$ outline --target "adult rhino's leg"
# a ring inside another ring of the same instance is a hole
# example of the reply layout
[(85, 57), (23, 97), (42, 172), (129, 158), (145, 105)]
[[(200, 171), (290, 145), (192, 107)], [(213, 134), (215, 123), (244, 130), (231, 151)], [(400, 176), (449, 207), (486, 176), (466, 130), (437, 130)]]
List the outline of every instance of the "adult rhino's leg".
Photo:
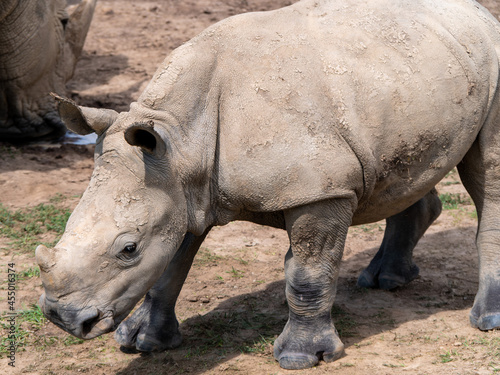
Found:
[(418, 276), (419, 270), (412, 260), (413, 250), (419, 240), (441, 212), (441, 204), (435, 188), (416, 203), (400, 213), (386, 219), (386, 228), (381, 246), (367, 268), (363, 270), (358, 279), (358, 286), (368, 288), (377, 288), (389, 290), (399, 287), (408, 283)]
[(312, 367), (322, 358), (327, 362), (334, 361), (342, 355), (344, 346), (339, 337), (332, 321), (331, 312), (335, 294), (339, 266), (348, 229), (351, 222), (353, 209), (347, 198), (308, 205), (285, 212), (286, 227), (290, 238), (290, 249), (286, 256), (285, 263), (286, 292), (289, 308), (289, 319), (283, 331), (274, 344), (274, 355), (282, 367), (288, 369), (300, 369)]
[(177, 347), (181, 344), (182, 336), (179, 330), (179, 325), (175, 313), (175, 305), (179, 294), (192, 264), (194, 258), (200, 246), (207, 234), (208, 230), (201, 236), (195, 236), (188, 233), (173, 259), (163, 274), (147, 294), (143, 303), (130, 318), (120, 324), (115, 334), (116, 341), (122, 345), (125, 350), (129, 349), (147, 352), (164, 350)]
[(500, 161), (500, 135), (498, 131), (498, 116), (496, 121), (492, 121), (497, 127), (497, 131), (491, 126), (482, 129), (478, 138), (461, 163), (457, 166), (463, 183), (475, 203), (478, 216), (478, 227), (476, 242), (479, 255), (479, 286), (470, 315), (470, 321), (472, 326), (485, 330), (500, 328)]

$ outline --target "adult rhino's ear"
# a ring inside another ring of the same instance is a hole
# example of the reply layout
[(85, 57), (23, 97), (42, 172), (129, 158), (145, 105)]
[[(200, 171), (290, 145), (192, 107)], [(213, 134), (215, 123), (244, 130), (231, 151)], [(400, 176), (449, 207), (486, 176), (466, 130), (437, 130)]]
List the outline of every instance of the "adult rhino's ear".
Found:
[(55, 94), (51, 95), (56, 99), (59, 113), (61, 119), (67, 127), (69, 129), (77, 134), (84, 135), (94, 132), (98, 135), (103, 134), (116, 119), (118, 115), (116, 111), (108, 109), (101, 109), (78, 106), (76, 103), (69, 99), (61, 97)]
[(158, 158), (164, 155), (167, 147), (165, 142), (158, 132), (154, 128), (153, 120), (145, 123), (136, 123), (131, 125), (124, 133), (125, 140), (131, 145), (140, 147), (145, 152)]

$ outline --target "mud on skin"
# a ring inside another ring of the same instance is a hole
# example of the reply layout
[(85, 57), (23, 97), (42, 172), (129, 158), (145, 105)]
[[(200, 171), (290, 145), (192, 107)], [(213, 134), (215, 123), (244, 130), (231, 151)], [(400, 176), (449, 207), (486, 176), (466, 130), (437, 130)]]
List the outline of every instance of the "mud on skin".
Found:
[[(46, 315), (60, 318), (59, 324), (72, 333), (87, 338), (112, 330), (147, 292), (146, 304), (118, 329), (117, 339), (127, 347), (148, 350), (175, 346), (180, 342), (174, 310), (176, 299), (203, 237), (214, 226), (245, 218), (287, 229), (291, 249), (285, 260), (286, 293), (290, 319), (275, 344), (275, 356), (283, 368), (298, 369), (314, 366), (322, 358), (326, 361), (336, 360), (344, 350), (330, 316), (348, 226), (388, 219), (387, 232), (378, 254), (360, 278), (360, 284), (391, 289), (411, 281), (419, 271), (412, 259), (413, 247), (441, 210), (432, 189), (456, 164), (465, 186), (477, 206), (479, 222), (480, 284), (471, 317), (483, 329), (500, 314), (492, 296), (498, 295), (498, 227), (500, 166), (497, 97), (500, 38), (498, 22), (473, 1), (383, 1), (379, 2), (306, 0), (273, 12), (242, 15), (219, 22), (169, 55), (137, 102), (132, 103), (128, 112), (83, 107), (59, 97), (59, 113), (70, 129), (83, 134), (94, 131), (100, 136), (96, 148), (96, 168), (88, 188), (72, 215), (60, 242), (53, 249), (39, 248), (36, 253), (48, 303), (43, 304)], [(436, 140), (415, 148), (423, 133)], [(384, 160), (392, 160), (398, 165), (388, 169)], [(102, 263), (107, 262), (106, 272), (98, 272)]]

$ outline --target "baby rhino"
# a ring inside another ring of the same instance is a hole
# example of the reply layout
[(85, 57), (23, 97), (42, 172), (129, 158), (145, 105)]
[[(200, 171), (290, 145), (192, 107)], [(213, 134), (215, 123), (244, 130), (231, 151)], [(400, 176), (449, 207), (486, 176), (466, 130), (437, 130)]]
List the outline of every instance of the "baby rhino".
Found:
[[(500, 327), (500, 174), (499, 87), (500, 25), (486, 10), (472, 0), (306, 0), (272, 12), (237, 15), (214, 25), (167, 56), (139, 100), (126, 112), (81, 107), (59, 97), (59, 111), (67, 126), (78, 133), (97, 132), (94, 174), (59, 243), (51, 250), (40, 245), (36, 252), (45, 291), (39, 302), (48, 319), (79, 338), (89, 339), (118, 328), (115, 336), (120, 344), (146, 352), (179, 346), (182, 340), (173, 308), (198, 248), (211, 228), (235, 220), (246, 220), (287, 230), (291, 244), (285, 260), (286, 296), (289, 308), (289, 320), (274, 345), (274, 354), (282, 368), (301, 369), (338, 359), (344, 351), (330, 315), (348, 226), (388, 219), (385, 237), (378, 253), (359, 279), (360, 286), (390, 289), (409, 283), (419, 272), (411, 257), (414, 246), (442, 209), (433, 188), (455, 165), (477, 208), (479, 221), (477, 244), (480, 256), (480, 284), (470, 316), (471, 323), (483, 331)], [(122, 321), (146, 293), (144, 304), (127, 320)]]

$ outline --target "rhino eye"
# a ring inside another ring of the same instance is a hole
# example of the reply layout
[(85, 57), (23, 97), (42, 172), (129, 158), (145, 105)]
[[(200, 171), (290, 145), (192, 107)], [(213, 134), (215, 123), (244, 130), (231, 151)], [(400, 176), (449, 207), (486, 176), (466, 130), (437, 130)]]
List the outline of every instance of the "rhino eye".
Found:
[(127, 244), (122, 251), (122, 252), (127, 254), (131, 254), (136, 251), (137, 245), (134, 243), (130, 243), (132, 244)]
[(119, 257), (125, 260), (129, 260), (131, 258), (135, 255), (136, 255), (137, 247), (136, 243), (127, 243), (122, 250), (119, 255)]

